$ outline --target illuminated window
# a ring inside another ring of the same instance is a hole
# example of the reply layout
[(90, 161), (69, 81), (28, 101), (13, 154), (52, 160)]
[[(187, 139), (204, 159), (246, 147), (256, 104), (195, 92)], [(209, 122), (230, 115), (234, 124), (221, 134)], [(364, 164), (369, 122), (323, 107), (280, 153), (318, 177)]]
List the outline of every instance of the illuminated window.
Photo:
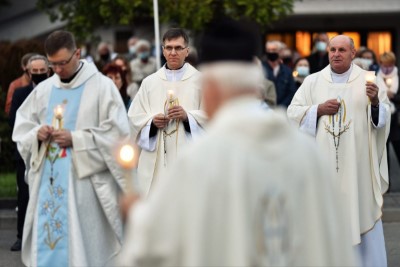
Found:
[(271, 41), (275, 40), (280, 41), (284, 43), (285, 43), (288, 48), (293, 48), (294, 46), (294, 37), (292, 34), (288, 33), (273, 33), (271, 34), (267, 34), (266, 39), (266, 41)]
[(341, 34), (351, 37), (353, 39), (356, 51), (357, 50), (358, 50), (360, 46), (360, 34), (357, 32), (344, 32)]
[(296, 33), (296, 49), (301, 56), (308, 56), (311, 52), (311, 36), (309, 32), (303, 32), (299, 31), (297, 32)]
[(393, 50), (391, 46), (392, 42), (392, 37), (390, 32), (370, 32), (369, 34), (368, 32), (367, 47), (370, 49), (374, 51), (377, 57), (381, 54), (385, 52)]

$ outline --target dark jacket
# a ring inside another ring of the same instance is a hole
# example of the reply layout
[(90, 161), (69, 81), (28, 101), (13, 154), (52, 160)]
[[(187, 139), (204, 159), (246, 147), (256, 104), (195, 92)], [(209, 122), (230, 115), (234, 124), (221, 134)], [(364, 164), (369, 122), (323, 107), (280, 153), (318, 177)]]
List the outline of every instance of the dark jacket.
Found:
[(308, 56), (307, 59), (309, 63), (310, 67), (310, 74), (317, 72), (321, 70), (326, 67), (329, 63), (328, 53), (326, 53), (321, 57), (319, 52), (315, 52)]
[[(15, 90), (14, 94), (13, 94), (11, 106), (9, 116), (9, 124), (11, 128), (14, 128), (14, 124), (15, 124), (17, 110), (18, 110), (25, 100), (33, 90), (34, 89), (32, 83), (24, 87), (21, 87)], [(21, 160), (22, 162), (22, 159), (17, 149), (14, 150), (16, 150), (15, 154), (16, 160)]]
[(273, 82), (275, 86), (277, 99), (277, 105), (288, 107), (289, 106), (294, 95), (296, 91), (296, 86), (292, 74), (292, 70), (284, 64), (280, 64), (280, 68), (277, 76), (275, 77), (273, 74), (273, 70), (268, 63), (263, 63), (264, 68), (267, 79)]

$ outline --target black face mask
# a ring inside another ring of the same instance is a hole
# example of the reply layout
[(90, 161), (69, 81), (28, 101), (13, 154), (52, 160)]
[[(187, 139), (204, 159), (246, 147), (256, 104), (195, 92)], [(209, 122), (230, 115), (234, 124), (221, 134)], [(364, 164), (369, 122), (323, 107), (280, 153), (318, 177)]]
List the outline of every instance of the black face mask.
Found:
[(267, 55), (267, 59), (271, 61), (275, 61), (279, 58), (279, 54), (274, 52), (274, 53), (267, 52), (266, 55)]
[(31, 80), (36, 84), (34, 85), (38, 85), (41, 82), (47, 79), (48, 78), (48, 74), (46, 73), (42, 73), (44, 74), (31, 74)]
[(109, 60), (110, 56), (110, 54), (108, 53), (106, 54), (104, 54), (100, 55), (100, 58), (104, 61), (105, 61)]

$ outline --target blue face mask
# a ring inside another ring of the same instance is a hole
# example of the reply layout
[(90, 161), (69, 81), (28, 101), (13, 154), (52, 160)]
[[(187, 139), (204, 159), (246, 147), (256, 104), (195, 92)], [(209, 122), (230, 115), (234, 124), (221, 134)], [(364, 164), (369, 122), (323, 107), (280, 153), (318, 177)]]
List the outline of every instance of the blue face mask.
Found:
[(305, 77), (309, 75), (309, 67), (304, 66), (300, 66), (296, 68), (297, 73), (298, 71), (298, 76), (303, 77)]
[(136, 47), (134, 46), (129, 46), (129, 54), (134, 55), (135, 55), (136, 51)]
[(147, 50), (146, 52), (142, 52), (138, 54), (138, 57), (143, 60), (147, 60), (149, 58), (150, 54)]
[(325, 52), (327, 48), (327, 44), (325, 42), (319, 41), (316, 43), (316, 47), (317, 51), (321, 52)]

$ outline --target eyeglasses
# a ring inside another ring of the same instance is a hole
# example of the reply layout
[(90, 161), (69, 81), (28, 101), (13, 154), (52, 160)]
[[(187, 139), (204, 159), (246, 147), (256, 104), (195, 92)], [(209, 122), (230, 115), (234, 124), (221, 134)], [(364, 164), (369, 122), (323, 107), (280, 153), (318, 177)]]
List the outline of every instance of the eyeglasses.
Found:
[(167, 51), (168, 52), (172, 52), (174, 50), (178, 53), (182, 52), (183, 50), (187, 48), (187, 47), (178, 46), (172, 47), (174, 46), (163, 46), (163, 49)]
[(62, 62), (49, 62), (49, 67), (53, 68), (58, 66), (59, 67), (63, 67), (68, 64), (69, 64), (73, 57), (77, 51), (76, 49), (72, 54), (68, 60), (60, 61)]

